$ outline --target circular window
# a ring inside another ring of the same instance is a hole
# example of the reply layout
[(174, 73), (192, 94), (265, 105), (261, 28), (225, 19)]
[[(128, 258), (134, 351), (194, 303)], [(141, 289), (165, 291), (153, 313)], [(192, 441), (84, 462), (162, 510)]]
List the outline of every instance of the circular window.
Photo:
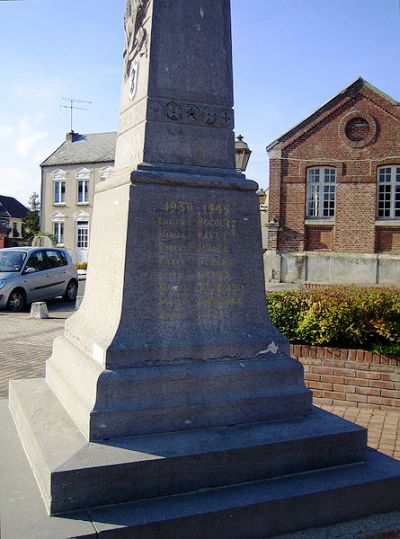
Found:
[(342, 139), (345, 144), (353, 148), (363, 148), (373, 141), (377, 133), (377, 125), (375, 119), (369, 114), (363, 111), (356, 110), (349, 113), (343, 117), (340, 123), (339, 130)]
[(346, 124), (345, 129), (345, 133), (348, 139), (356, 142), (361, 141), (367, 138), (370, 130), (369, 122), (364, 118), (358, 117), (351, 120)]

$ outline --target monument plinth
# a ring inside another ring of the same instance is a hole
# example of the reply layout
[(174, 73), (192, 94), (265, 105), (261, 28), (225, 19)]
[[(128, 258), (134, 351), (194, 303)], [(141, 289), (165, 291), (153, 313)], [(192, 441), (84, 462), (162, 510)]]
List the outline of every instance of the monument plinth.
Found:
[(311, 393), (305, 388), (301, 366), (290, 357), (288, 341), (273, 327), (266, 313), (257, 186), (235, 170), (233, 122), (233, 95), (229, 1), (223, 0), (201, 2), (149, 0), (127, 3), (125, 18), (126, 37), (120, 117), (114, 175), (96, 189), (85, 299), (79, 311), (67, 322), (65, 336), (57, 340), (47, 368), (46, 381), (83, 432), (91, 440), (306, 415), (311, 409)]
[[(7, 530), (13, 529), (14, 537), (55, 537), (223, 537), (230, 538), (259, 537), (360, 517), (370, 513), (398, 509), (399, 465), (367, 451), (365, 429), (311, 407), (311, 393), (304, 385), (302, 365), (289, 355), (289, 344), (268, 319), (265, 298), (257, 186), (234, 169), (234, 154), (230, 0), (128, 0), (124, 21), (125, 41), (121, 110), (114, 174), (96, 189), (85, 297), (79, 311), (66, 322), (65, 335), (56, 339), (44, 380), (13, 381), (10, 385), (10, 409), (49, 514), (63, 517), (46, 517), (35, 493), (27, 509), (21, 509), (24, 497), (16, 486), (8, 483)], [(23, 462), (20, 447), (8, 415), (3, 411), (7, 449)], [(34, 491), (32, 474), (17, 469), (18, 483)]]

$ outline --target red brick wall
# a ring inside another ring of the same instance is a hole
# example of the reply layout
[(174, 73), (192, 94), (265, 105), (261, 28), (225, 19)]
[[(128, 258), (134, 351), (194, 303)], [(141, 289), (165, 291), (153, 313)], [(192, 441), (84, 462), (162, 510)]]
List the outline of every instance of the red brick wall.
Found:
[(304, 251), (305, 236), (304, 223), (304, 216), (306, 196), (306, 187), (304, 183), (286, 183), (282, 185), (281, 194), (281, 211), (285, 218), (285, 222), (282, 228), (282, 231), (278, 233), (278, 250)]
[(363, 182), (341, 183), (337, 185), (336, 219), (335, 220), (335, 241), (336, 251), (368, 253), (374, 253), (375, 247), (375, 227), (376, 205), (376, 181), (373, 177), (370, 183)]
[(384, 355), (358, 350), (339, 349), (315, 346), (291, 345), (291, 352), (293, 356), (300, 360), (304, 367), (306, 384), (313, 392), (314, 401), (318, 404), (336, 404), (359, 407), (369, 407), (400, 410), (400, 357)]
[(306, 226), (306, 251), (317, 250), (334, 250), (334, 238), (333, 227)]
[[(326, 249), (342, 252), (357, 252), (371, 254), (378, 251), (400, 253), (400, 240), (397, 230), (388, 228), (385, 232), (375, 225), (377, 189), (377, 170), (379, 166), (400, 164), (400, 148), (400, 108), (382, 95), (359, 83), (349, 92), (340, 95), (292, 131), (282, 137), (270, 151), (270, 195), (269, 212), (282, 224), (278, 237), (278, 250), (299, 252), (309, 249), (313, 250)], [(313, 166), (335, 166), (337, 175), (336, 212), (334, 225), (329, 233), (316, 232), (306, 227), (306, 183), (307, 169)], [(357, 110), (361, 111), (375, 121), (376, 132), (372, 141), (360, 149), (343, 135), (346, 116)]]
[(379, 227), (376, 237), (377, 243), (377, 252), (397, 254), (400, 254), (400, 229), (394, 229)]

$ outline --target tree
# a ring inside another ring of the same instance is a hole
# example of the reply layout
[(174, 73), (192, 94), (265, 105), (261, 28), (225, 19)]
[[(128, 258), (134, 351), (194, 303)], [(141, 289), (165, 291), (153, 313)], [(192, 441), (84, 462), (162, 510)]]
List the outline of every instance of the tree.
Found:
[(32, 238), (37, 235), (40, 230), (40, 207), (39, 196), (35, 191), (29, 198), (28, 205), (29, 203), (29, 210), (23, 219), (23, 239), (27, 242), (31, 242)]

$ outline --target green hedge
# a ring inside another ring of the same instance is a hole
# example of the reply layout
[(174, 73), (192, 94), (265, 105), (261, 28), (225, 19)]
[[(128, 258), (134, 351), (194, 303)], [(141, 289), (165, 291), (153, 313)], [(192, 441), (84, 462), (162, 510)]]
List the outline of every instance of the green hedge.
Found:
[(393, 287), (374, 287), (338, 286), (306, 290), (299, 290), (267, 293), (267, 301), (269, 314), (273, 322), (292, 343), (368, 349), (385, 353), (400, 353), (400, 289)]

